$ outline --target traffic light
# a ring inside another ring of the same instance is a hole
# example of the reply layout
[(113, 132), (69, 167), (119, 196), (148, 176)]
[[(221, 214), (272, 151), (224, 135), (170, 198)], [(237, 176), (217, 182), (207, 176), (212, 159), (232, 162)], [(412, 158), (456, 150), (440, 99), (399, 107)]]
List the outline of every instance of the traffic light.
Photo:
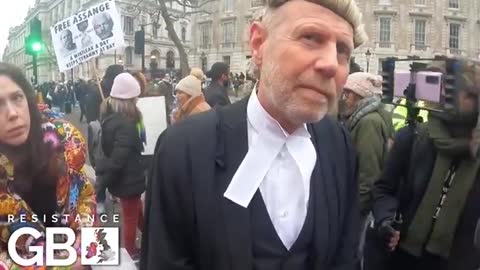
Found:
[(135, 54), (138, 54), (143, 55), (145, 50), (145, 32), (142, 28), (142, 30), (136, 31), (135, 34), (135, 43), (134, 50)]
[(457, 82), (457, 77), (460, 72), (461, 64), (459, 60), (455, 59), (447, 59), (446, 62), (445, 88), (445, 103), (444, 107), (446, 111), (454, 112), (456, 109), (456, 92), (458, 87)]
[(25, 43), (25, 48), (26, 54), (31, 55), (37, 55), (43, 51), (44, 45), (42, 38), (41, 31), (41, 21), (37, 18), (33, 18), (31, 22), (30, 23), (30, 32), (29, 36), (27, 36)]
[(394, 80), (395, 62), (396, 58), (392, 57), (385, 59), (382, 63), (382, 79), (383, 77), (382, 86), (382, 101), (386, 103), (391, 103), (393, 102), (394, 90)]

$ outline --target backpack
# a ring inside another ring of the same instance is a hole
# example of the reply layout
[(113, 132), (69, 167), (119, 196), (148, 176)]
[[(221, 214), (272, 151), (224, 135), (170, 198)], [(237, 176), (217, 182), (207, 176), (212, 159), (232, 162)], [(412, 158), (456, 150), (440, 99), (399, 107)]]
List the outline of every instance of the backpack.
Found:
[(89, 156), (92, 167), (96, 168), (95, 167), (95, 163), (99, 160), (104, 158), (105, 156), (102, 146), (102, 129), (101, 124), (99, 120), (91, 121), (88, 125), (88, 144)]

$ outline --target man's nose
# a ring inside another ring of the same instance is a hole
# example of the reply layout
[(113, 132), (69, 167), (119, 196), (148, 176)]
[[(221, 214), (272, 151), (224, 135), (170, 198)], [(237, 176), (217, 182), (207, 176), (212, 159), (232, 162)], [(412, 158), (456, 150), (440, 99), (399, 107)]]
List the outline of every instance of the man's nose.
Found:
[(316, 62), (314, 67), (316, 71), (322, 73), (325, 77), (330, 78), (334, 77), (336, 75), (338, 68), (338, 62), (337, 47), (336, 42), (330, 42), (325, 45), (322, 49)]

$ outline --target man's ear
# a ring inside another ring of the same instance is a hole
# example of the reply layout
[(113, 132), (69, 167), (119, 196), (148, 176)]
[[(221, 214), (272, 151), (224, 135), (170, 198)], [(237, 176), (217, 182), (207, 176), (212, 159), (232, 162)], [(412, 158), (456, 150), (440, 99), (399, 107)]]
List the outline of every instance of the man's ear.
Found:
[(261, 66), (263, 59), (263, 50), (267, 36), (267, 30), (264, 25), (260, 22), (253, 22), (250, 28), (250, 47), (252, 55), (252, 58), (254, 62), (257, 66)]

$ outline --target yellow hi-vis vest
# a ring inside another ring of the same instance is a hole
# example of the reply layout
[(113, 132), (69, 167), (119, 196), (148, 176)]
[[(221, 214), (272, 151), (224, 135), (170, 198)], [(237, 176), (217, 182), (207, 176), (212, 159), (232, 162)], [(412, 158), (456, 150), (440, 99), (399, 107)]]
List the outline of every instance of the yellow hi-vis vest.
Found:
[[(406, 121), (408, 113), (406, 106), (405, 108), (406, 102), (405, 98), (404, 100), (403, 98), (399, 104), (404, 106), (396, 106), (396, 107), (393, 112), (392, 121), (395, 131), (397, 131), (403, 127), (406, 126)], [(427, 110), (420, 110), (419, 115), (423, 120), (423, 122), (427, 122), (428, 120), (428, 114), (429, 114)], [(419, 100), (418, 105), (420, 107), (424, 106), (424, 102)]]

